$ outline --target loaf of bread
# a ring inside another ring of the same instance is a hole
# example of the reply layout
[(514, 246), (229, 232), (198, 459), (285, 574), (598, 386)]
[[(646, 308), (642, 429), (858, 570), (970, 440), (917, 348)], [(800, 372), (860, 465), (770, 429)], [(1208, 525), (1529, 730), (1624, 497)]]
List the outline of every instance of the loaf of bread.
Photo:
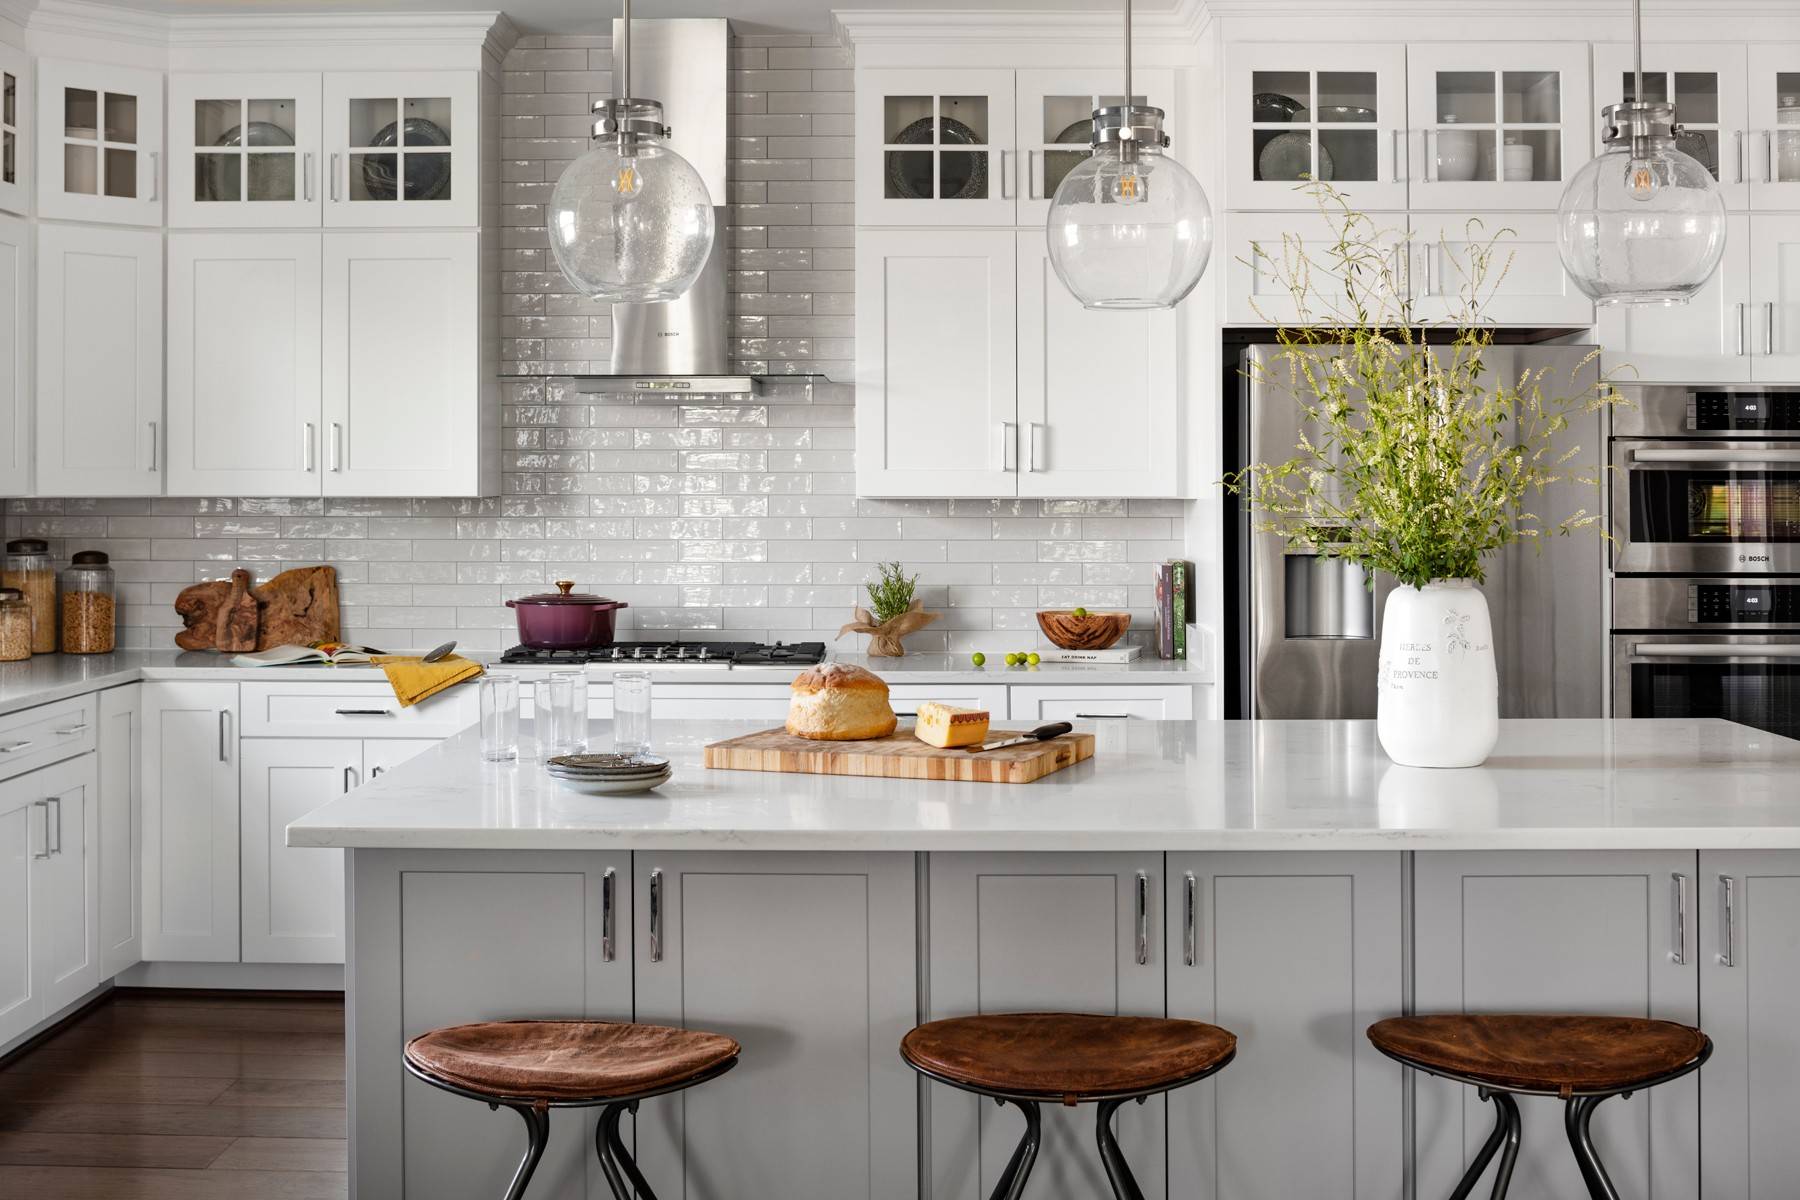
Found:
[(859, 666), (828, 663), (806, 670), (794, 679), (786, 730), (793, 736), (818, 740), (853, 740), (883, 737), (895, 731), (897, 721), (888, 701), (889, 688), (879, 676)]

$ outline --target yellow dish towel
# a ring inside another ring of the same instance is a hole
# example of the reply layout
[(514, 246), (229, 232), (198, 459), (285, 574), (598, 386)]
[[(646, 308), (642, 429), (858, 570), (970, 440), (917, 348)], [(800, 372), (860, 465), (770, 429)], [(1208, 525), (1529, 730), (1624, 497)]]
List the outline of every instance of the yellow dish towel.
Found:
[(424, 664), (418, 656), (376, 656), (371, 661), (382, 668), (402, 708), (410, 707), (425, 699), (464, 681), (482, 675), (484, 668), (478, 663), (454, 654), (432, 664)]

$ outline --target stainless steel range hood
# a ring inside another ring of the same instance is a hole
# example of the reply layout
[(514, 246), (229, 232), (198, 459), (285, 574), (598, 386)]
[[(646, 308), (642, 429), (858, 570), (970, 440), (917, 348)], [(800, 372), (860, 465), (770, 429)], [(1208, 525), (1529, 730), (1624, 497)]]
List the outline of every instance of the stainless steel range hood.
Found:
[[(717, 233), (707, 265), (691, 290), (679, 300), (658, 304), (615, 304), (612, 309), (611, 358), (607, 374), (575, 377), (580, 391), (691, 394), (751, 394), (759, 390), (755, 378), (731, 374), (727, 293), (727, 21), (723, 19), (658, 19), (635, 21), (632, 30), (632, 88), (636, 95), (660, 100), (671, 132), (668, 143), (697, 170), (714, 202)], [(622, 71), (623, 22), (613, 21), (614, 73)]]

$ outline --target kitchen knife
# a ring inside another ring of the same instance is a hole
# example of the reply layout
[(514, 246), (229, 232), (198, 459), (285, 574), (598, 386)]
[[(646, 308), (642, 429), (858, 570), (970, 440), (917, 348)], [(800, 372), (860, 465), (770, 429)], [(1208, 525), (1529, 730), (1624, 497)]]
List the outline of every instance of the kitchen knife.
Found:
[(969, 752), (974, 753), (1047, 740), (1072, 732), (1072, 725), (1068, 722), (1057, 722), (1039, 726), (1023, 735), (984, 743), (977, 746), (969, 747)]

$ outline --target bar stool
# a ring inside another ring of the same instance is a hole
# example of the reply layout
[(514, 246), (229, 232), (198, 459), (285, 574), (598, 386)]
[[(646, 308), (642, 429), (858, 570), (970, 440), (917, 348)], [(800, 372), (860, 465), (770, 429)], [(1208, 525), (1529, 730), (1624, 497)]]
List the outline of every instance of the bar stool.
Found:
[(1511, 1014), (1441, 1014), (1386, 1019), (1371, 1026), (1366, 1034), (1379, 1051), (1409, 1067), (1472, 1086), (1496, 1107), (1496, 1127), (1452, 1193), (1451, 1200), (1464, 1200), (1497, 1153), (1501, 1155), (1492, 1193), (1494, 1200), (1506, 1196), (1519, 1149), (1522, 1126), (1514, 1096), (1554, 1096), (1564, 1100), (1566, 1134), (1590, 1197), (1594, 1200), (1620, 1200), (1590, 1138), (1592, 1112), (1602, 1101), (1675, 1080), (1699, 1068), (1712, 1053), (1712, 1041), (1700, 1030), (1667, 1021), (1625, 1017)]
[(550, 1107), (604, 1107), (596, 1132), (596, 1152), (612, 1194), (619, 1200), (654, 1200), (654, 1194), (620, 1139), (619, 1122), (625, 1112), (635, 1113), (640, 1100), (689, 1088), (723, 1074), (736, 1064), (741, 1046), (724, 1035), (659, 1026), (595, 1021), (523, 1021), (486, 1022), (435, 1029), (410, 1040), (403, 1051), (406, 1069), (416, 1077), (450, 1093), (513, 1109), (523, 1118), (528, 1130), (528, 1148), (505, 1194), (505, 1200), (521, 1200), (548, 1142)]
[(901, 1042), (901, 1055), (919, 1074), (954, 1087), (1019, 1107), (1027, 1126), (992, 1195), (992, 1200), (1019, 1200), (1040, 1147), (1040, 1103), (1097, 1103), (1097, 1143), (1116, 1200), (1144, 1200), (1111, 1130), (1112, 1115), (1127, 1100), (1139, 1101), (1210, 1077), (1234, 1058), (1237, 1038), (1225, 1029), (1194, 1021), (1063, 1013), (1022, 1013), (959, 1017), (916, 1026)]

